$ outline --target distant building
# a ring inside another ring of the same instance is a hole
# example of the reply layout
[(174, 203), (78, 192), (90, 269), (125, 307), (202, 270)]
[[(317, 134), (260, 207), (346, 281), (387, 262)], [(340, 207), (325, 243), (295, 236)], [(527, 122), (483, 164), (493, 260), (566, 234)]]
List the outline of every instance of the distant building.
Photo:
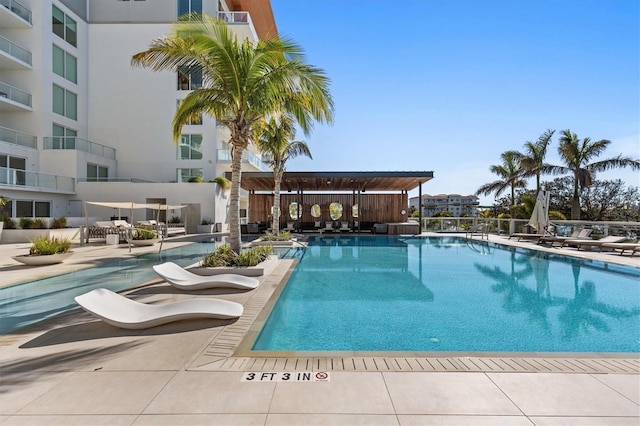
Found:
[(421, 204), (422, 214), (427, 217), (432, 216), (434, 213), (448, 211), (457, 216), (464, 214), (471, 216), (476, 216), (479, 203), (479, 198), (474, 195), (446, 194), (431, 195), (425, 194), (422, 197), (422, 203), (419, 203), (419, 197), (410, 198), (409, 202), (409, 206), (417, 210), (419, 209), (419, 204)]

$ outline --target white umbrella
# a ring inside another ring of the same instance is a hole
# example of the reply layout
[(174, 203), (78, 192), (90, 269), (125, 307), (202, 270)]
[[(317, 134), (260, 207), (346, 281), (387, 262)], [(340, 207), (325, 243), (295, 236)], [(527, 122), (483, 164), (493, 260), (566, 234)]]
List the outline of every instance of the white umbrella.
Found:
[(542, 234), (549, 224), (549, 214), (548, 216), (549, 199), (550, 195), (548, 191), (539, 191), (534, 208), (530, 219), (528, 224), (537, 230), (537, 234)]

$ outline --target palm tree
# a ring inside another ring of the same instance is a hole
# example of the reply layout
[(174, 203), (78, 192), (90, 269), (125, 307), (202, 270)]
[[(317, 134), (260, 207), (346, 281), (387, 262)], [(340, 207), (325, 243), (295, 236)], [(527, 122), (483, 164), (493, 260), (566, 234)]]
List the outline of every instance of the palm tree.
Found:
[(540, 136), (536, 142), (527, 141), (524, 145), (524, 152), (521, 156), (520, 161), (524, 171), (524, 177), (536, 176), (536, 193), (540, 191), (541, 187), (540, 178), (542, 173), (547, 173), (551, 165), (544, 162), (547, 152), (547, 150), (555, 131), (549, 129)]
[(271, 118), (265, 125), (256, 142), (259, 150), (269, 158), (267, 162), (273, 171), (274, 177), (274, 202), (272, 224), (272, 230), (274, 234), (279, 235), (280, 199), (280, 190), (282, 178), (285, 171), (287, 161), (298, 156), (303, 155), (312, 158), (308, 145), (302, 141), (290, 141), (295, 135), (294, 123), (291, 117), (285, 114), (279, 114), (279, 116)]
[(611, 142), (605, 139), (592, 142), (590, 138), (585, 138), (581, 141), (576, 134), (567, 129), (562, 131), (558, 151), (561, 159), (565, 164), (562, 166), (551, 166), (550, 171), (555, 174), (561, 174), (572, 173), (574, 178), (574, 188), (572, 200), (571, 215), (571, 220), (579, 220), (581, 211), (580, 202), (580, 190), (591, 186), (595, 178), (595, 173), (608, 170), (619, 167), (630, 167), (634, 170), (640, 170), (640, 161), (629, 157), (624, 157), (620, 155), (616, 157), (590, 163), (591, 160), (596, 158), (602, 154)]
[(292, 114), (300, 128), (307, 134), (311, 131), (314, 121), (331, 123), (333, 114), (333, 102), (328, 89), (329, 81), (323, 71), (305, 63), (302, 49), (288, 39), (259, 40), (256, 44), (246, 39), (239, 41), (229, 30), (224, 22), (206, 15), (192, 14), (181, 18), (173, 24), (169, 35), (153, 41), (148, 49), (133, 56), (132, 64), (157, 71), (166, 70), (176, 71), (181, 67), (202, 70), (202, 87), (190, 92), (180, 104), (173, 120), (173, 132), (174, 142), (179, 139), (183, 125), (204, 113), (216, 118), (218, 124), (230, 129), (230, 144), (233, 148), (230, 199), (230, 246), (236, 253), (240, 251), (239, 197), (240, 191), (242, 154), (251, 142), (257, 124), (276, 111), (284, 111)]
[(490, 171), (498, 175), (501, 179), (483, 185), (476, 191), (476, 195), (487, 195), (494, 192), (497, 197), (504, 192), (509, 187), (511, 191), (511, 206), (515, 205), (515, 188), (525, 188), (526, 183), (523, 177), (523, 170), (520, 163), (521, 154), (516, 151), (506, 151), (501, 154), (502, 161), (502, 165), (491, 165)]

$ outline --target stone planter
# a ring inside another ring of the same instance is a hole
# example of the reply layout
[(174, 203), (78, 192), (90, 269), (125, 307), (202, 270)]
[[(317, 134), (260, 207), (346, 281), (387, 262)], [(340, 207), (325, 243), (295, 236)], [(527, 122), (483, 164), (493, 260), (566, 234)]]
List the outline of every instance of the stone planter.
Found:
[(155, 245), (159, 240), (158, 238), (154, 238), (150, 239), (137, 240), (131, 239), (130, 241), (131, 245), (140, 247), (149, 246)]
[(205, 225), (199, 225), (197, 226), (197, 230), (198, 234), (204, 234), (217, 232), (216, 231), (215, 227), (216, 228), (214, 224), (209, 224)]
[(286, 241), (264, 241), (260, 239), (255, 240), (250, 242), (250, 246), (270, 246), (268, 245), (275, 247), (293, 247), (296, 242), (296, 241), (292, 240)]
[(275, 255), (271, 255), (264, 261), (253, 267), (204, 267), (200, 266), (200, 262), (187, 267), (189, 271), (195, 274), (203, 276), (209, 276), (229, 273), (252, 277), (261, 276), (271, 271), (276, 265), (278, 261), (278, 257)]
[(23, 255), (11, 257), (15, 260), (26, 265), (31, 266), (41, 266), (50, 265), (54, 264), (61, 263), (74, 253), (70, 250), (69, 252), (50, 255)]

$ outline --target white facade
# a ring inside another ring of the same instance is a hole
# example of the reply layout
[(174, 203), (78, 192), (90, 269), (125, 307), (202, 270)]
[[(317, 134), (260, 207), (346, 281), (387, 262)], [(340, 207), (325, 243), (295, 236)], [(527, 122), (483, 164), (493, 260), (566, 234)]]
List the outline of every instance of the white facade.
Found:
[[(181, 10), (202, 3), (202, 12), (216, 16), (219, 12), (230, 10), (224, 1), (154, 0), (141, 1), (69, 0), (0, 0), (0, 195), (12, 199), (0, 212), (11, 217), (45, 217), (76, 216), (82, 201), (132, 201), (144, 203), (151, 199), (164, 199), (169, 204), (189, 203), (194, 223), (206, 218), (223, 224), (228, 221), (220, 215), (227, 210), (215, 204), (228, 201), (218, 196), (215, 184), (185, 184), (190, 176), (201, 176), (205, 182), (230, 170), (230, 158), (227, 143), (229, 135), (216, 125), (215, 119), (204, 116), (201, 124), (188, 125), (183, 128), (182, 145), (173, 143), (171, 124), (179, 100), (185, 97), (193, 85), (184, 83), (175, 72), (156, 72), (130, 66), (133, 54), (147, 49), (152, 40), (165, 34)], [(229, 26), (241, 37), (258, 38), (251, 16), (237, 10), (248, 18)], [(267, 170), (258, 153), (252, 152), (242, 170), (253, 171)]]
[[(479, 203), (479, 198), (474, 195), (446, 194), (430, 195), (422, 194), (422, 214), (427, 217), (432, 216), (434, 213), (448, 211), (457, 216), (464, 214), (471, 216), (476, 216)], [(411, 197), (408, 204), (413, 208), (419, 210), (419, 197)]]

